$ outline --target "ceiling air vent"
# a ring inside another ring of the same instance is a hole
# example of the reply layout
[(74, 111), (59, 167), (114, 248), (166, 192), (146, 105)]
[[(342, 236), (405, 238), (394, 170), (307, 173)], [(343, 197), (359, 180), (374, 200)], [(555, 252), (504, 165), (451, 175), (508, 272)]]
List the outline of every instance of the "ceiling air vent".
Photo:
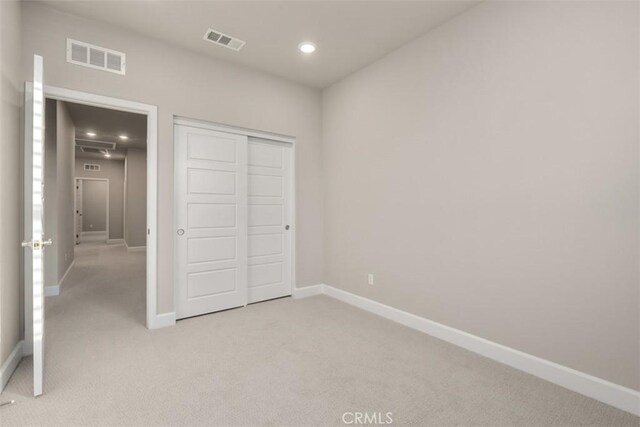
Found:
[(126, 56), (124, 53), (112, 50), (71, 39), (67, 39), (67, 48), (66, 52), (67, 58), (67, 62), (92, 68), (124, 75), (126, 68)]
[(112, 150), (116, 148), (116, 143), (96, 140), (92, 140), (82, 139), (76, 138), (76, 146), (83, 148), (89, 148), (108, 149)]
[(83, 146), (81, 147), (80, 147), (82, 152), (92, 154), (105, 154), (105, 151), (107, 150), (90, 147)]
[(205, 40), (216, 44), (233, 50), (238, 51), (246, 44), (246, 42), (212, 29), (208, 29), (203, 38)]

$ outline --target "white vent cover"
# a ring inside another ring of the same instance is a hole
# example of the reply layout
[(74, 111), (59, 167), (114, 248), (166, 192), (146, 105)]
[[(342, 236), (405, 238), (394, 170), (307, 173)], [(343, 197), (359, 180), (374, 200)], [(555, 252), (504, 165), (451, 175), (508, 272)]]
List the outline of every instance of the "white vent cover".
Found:
[(84, 170), (87, 171), (100, 171), (100, 165), (98, 164), (91, 164), (85, 163), (84, 166)]
[(71, 39), (67, 39), (67, 45), (66, 54), (67, 62), (92, 68), (124, 75), (126, 68), (126, 56), (124, 53), (112, 50)]
[(88, 147), (104, 149), (110, 149), (112, 150), (116, 148), (116, 143), (104, 141), (94, 140), (89, 140), (76, 138), (76, 146), (83, 147)]
[(246, 44), (246, 42), (213, 29), (209, 28), (206, 32), (203, 38), (205, 40), (216, 44), (233, 50), (238, 51)]

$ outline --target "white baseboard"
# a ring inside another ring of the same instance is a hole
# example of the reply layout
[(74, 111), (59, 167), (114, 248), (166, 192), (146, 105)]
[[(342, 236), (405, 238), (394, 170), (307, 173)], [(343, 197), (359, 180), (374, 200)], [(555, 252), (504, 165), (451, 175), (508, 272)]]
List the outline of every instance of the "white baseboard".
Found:
[(68, 267), (64, 274), (61, 278), (58, 283), (58, 287), (60, 287), (61, 288), (64, 282), (75, 263), (75, 258), (74, 258)]
[(134, 252), (141, 252), (146, 251), (146, 246), (129, 246), (125, 241), (124, 243), (127, 249), (127, 251)]
[(107, 244), (114, 244), (112, 245), (118, 244), (122, 244), (124, 243), (124, 239), (120, 238), (121, 239), (107, 239)]
[(107, 235), (107, 231), (91, 231), (87, 232), (81, 232), (80, 235), (80, 242), (83, 243), (92, 242), (107, 241), (108, 236)]
[(62, 277), (59, 281), (57, 285), (44, 286), (44, 297), (54, 296), (58, 296), (60, 293), (62, 285), (74, 264), (75, 264), (75, 258), (70, 264)]
[(81, 232), (81, 236), (89, 236), (102, 235), (106, 235), (106, 230), (97, 231), (83, 231)]
[[(529, 354), (436, 322), (327, 285), (317, 285), (310, 288), (318, 286), (326, 295), (419, 331), (438, 338), (486, 357), (541, 378), (555, 384), (638, 416), (640, 416), (640, 392)], [(317, 295), (317, 289), (313, 289), (314, 293), (309, 292), (306, 296)]]
[(313, 296), (323, 294), (325, 291), (325, 284), (320, 284), (298, 288), (294, 288), (291, 296), (295, 299), (299, 299)]
[(23, 356), (23, 341), (19, 341), (16, 345), (11, 353), (7, 359), (4, 363), (0, 368), (0, 392), (3, 391), (6, 385), (13, 374), (15, 370)]
[(52, 285), (50, 286), (45, 286), (44, 289), (44, 295), (45, 297), (58, 296), (60, 293), (60, 286), (58, 285)]
[(175, 325), (176, 321), (176, 316), (174, 311), (169, 313), (165, 313), (156, 315), (155, 319), (152, 319), (151, 324), (147, 326), (150, 329), (157, 329), (171, 326)]

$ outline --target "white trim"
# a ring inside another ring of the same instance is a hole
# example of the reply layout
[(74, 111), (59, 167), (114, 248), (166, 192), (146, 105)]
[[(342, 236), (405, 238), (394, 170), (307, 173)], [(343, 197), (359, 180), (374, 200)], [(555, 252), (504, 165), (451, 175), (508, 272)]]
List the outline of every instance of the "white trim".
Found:
[(61, 288), (64, 282), (75, 263), (76, 261), (76, 259), (74, 258), (63, 275), (58, 282), (58, 286)]
[(122, 244), (124, 243), (124, 239), (120, 238), (118, 239), (109, 239), (107, 240), (107, 244), (111, 245), (115, 245)]
[(176, 316), (174, 311), (169, 313), (157, 314), (148, 327), (150, 329), (157, 329), (176, 325)]
[(640, 416), (640, 392), (613, 383), (602, 379), (494, 342), (413, 314), (400, 310), (328, 285), (322, 285), (323, 292), (328, 296), (440, 339), (530, 374), (635, 415)]
[(325, 289), (326, 285), (322, 284), (317, 284), (319, 285), (315, 285), (298, 288), (293, 289), (292, 297), (295, 299), (300, 299), (320, 295), (325, 293)]
[(106, 237), (107, 231), (105, 230), (102, 230), (98, 231), (84, 231), (79, 234), (82, 236), (88, 236), (86, 237), (95, 236), (105, 235)]
[(57, 285), (44, 286), (44, 297), (54, 296), (59, 296), (64, 281), (71, 270), (75, 263), (76, 259), (74, 258), (68, 267), (63, 276), (59, 280)]
[(145, 246), (139, 246), (131, 247), (127, 245), (125, 243), (127, 251), (132, 252), (143, 252), (147, 250), (147, 247)]
[(48, 98), (111, 109), (147, 115), (147, 246), (146, 269), (146, 324), (149, 329), (155, 321), (157, 314), (157, 246), (158, 173), (157, 169), (158, 161), (158, 110), (156, 106), (127, 100), (45, 85), (45, 97)]
[(3, 391), (11, 377), (15, 371), (17, 367), (23, 356), (23, 347), (24, 343), (23, 341), (19, 341), (14, 348), (3, 365), (0, 368), (0, 392)]
[(291, 265), (291, 295), (292, 295), (297, 286), (296, 273), (296, 236), (297, 232), (296, 221), (296, 156), (296, 144), (292, 144), (290, 155), (290, 196), (291, 200), (290, 215), (291, 237), (290, 251)]
[(292, 144), (296, 145), (294, 137), (264, 131), (260, 131), (233, 126), (194, 119), (184, 118), (185, 117), (174, 116), (174, 125), (182, 125), (215, 131), (241, 135), (249, 137), (254, 137)]
[(60, 293), (60, 285), (52, 285), (48, 286), (44, 286), (44, 295), (45, 297), (58, 296)]

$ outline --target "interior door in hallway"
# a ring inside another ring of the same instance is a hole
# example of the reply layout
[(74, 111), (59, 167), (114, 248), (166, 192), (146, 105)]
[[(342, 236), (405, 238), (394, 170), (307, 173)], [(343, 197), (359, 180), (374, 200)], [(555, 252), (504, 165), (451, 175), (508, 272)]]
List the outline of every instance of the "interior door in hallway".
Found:
[(45, 238), (43, 201), (44, 175), (44, 103), (43, 58), (34, 54), (33, 82), (27, 83), (25, 93), (25, 135), (24, 168), (24, 240), (21, 245), (25, 248), (24, 261), (25, 304), (25, 342), (24, 355), (33, 354), (33, 373), (34, 397), (43, 393), (45, 320), (44, 315), (44, 271), (43, 252), (45, 247), (51, 245), (51, 240)]
[(247, 137), (188, 126), (175, 125), (175, 151), (176, 245), (177, 257), (176, 276), (177, 294), (176, 315), (178, 319), (246, 305), (247, 259)]
[(292, 198), (291, 179), (292, 147), (288, 144), (252, 138), (248, 143), (248, 302), (251, 303), (291, 295), (292, 269), (292, 233), (291, 229), (292, 209)]

